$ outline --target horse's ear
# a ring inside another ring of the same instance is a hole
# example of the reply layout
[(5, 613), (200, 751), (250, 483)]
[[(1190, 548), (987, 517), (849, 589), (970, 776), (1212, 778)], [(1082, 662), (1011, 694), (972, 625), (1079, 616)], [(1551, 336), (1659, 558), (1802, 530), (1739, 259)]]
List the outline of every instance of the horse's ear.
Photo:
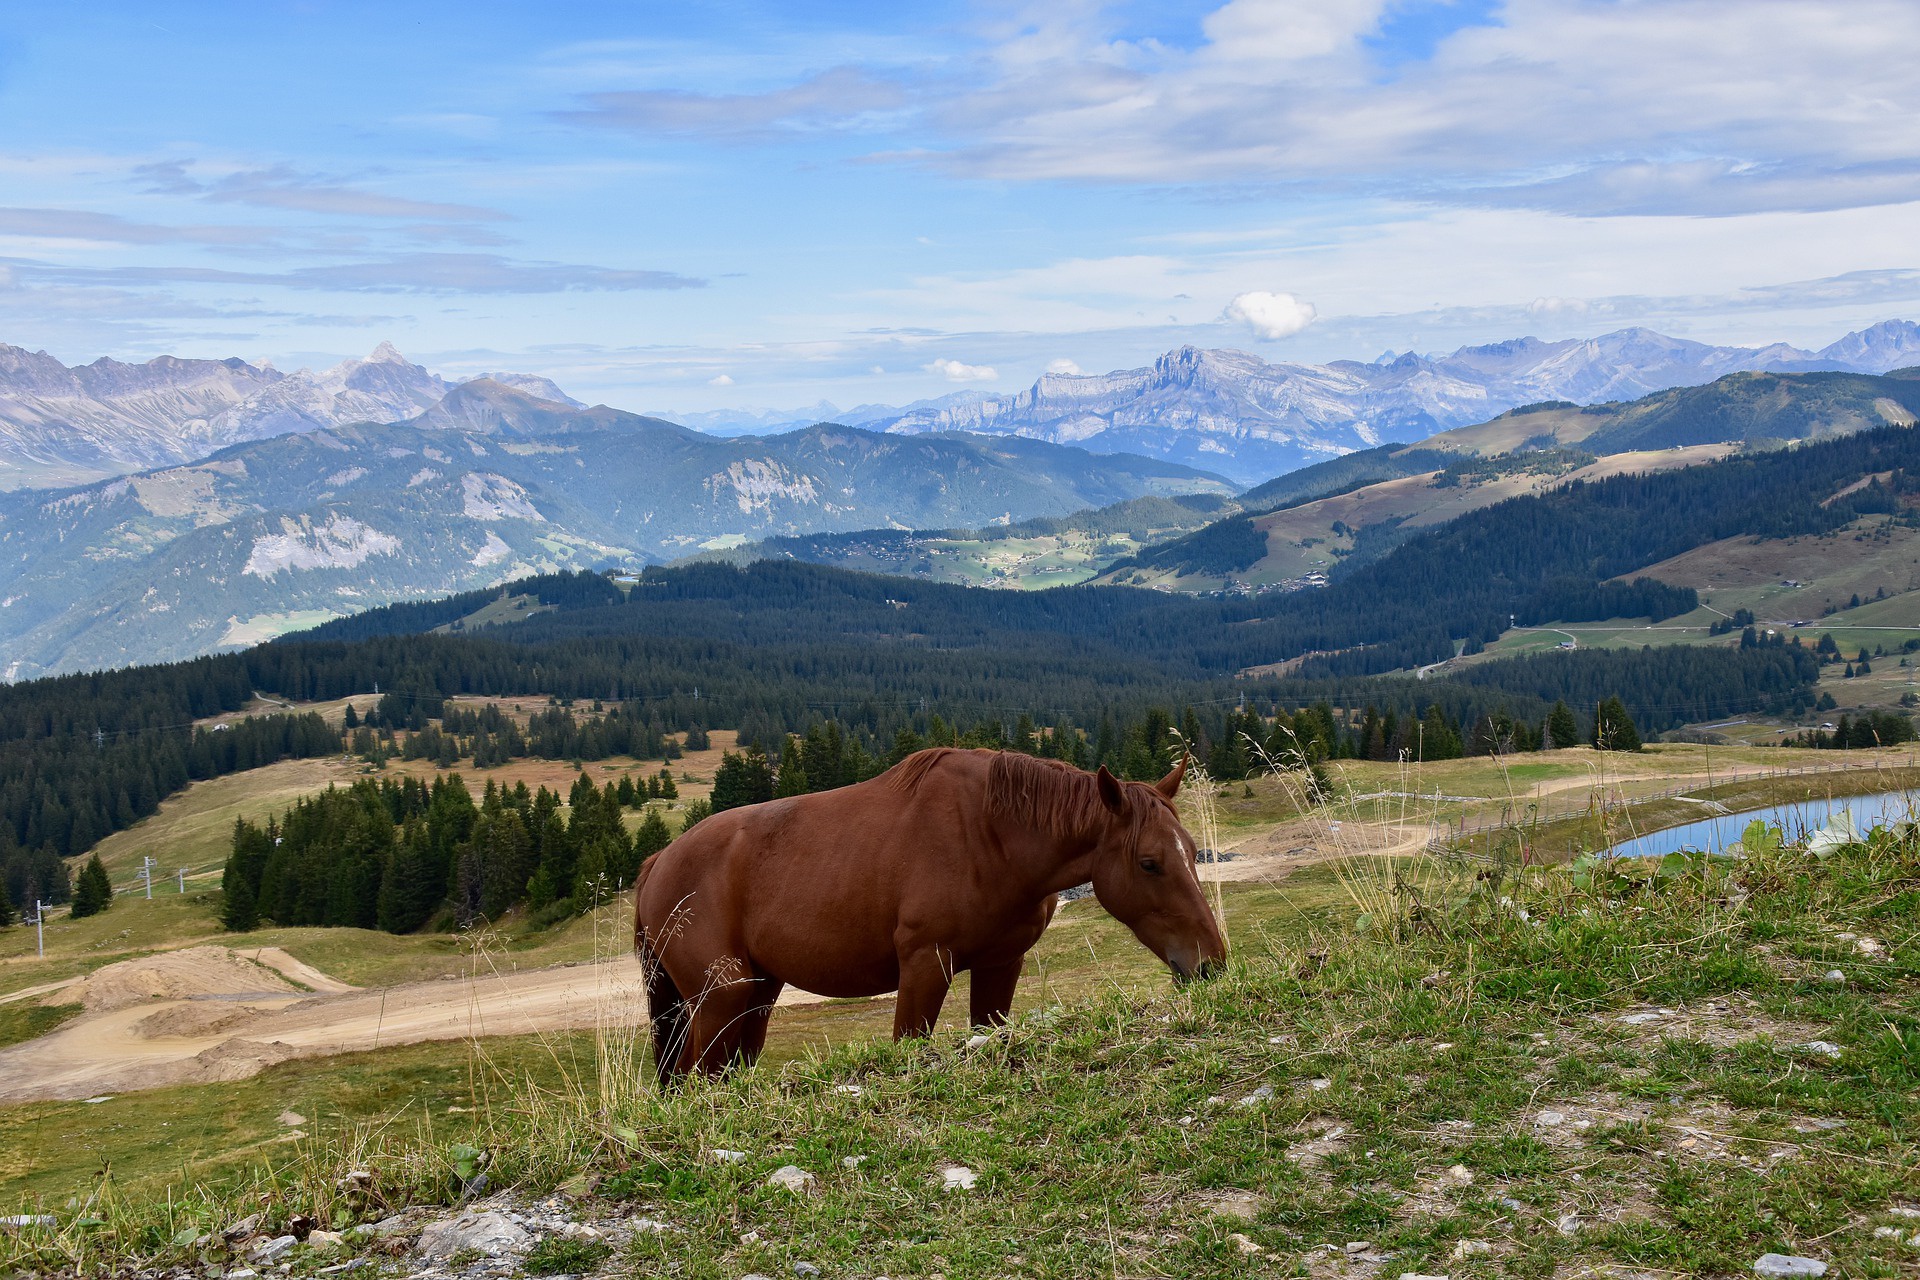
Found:
[(1104, 806), (1109, 810), (1117, 814), (1123, 810), (1124, 802), (1121, 783), (1103, 764), (1098, 769), (1096, 779), (1099, 796)]
[(1170, 802), (1176, 797), (1188, 768), (1190, 755), (1183, 753), (1179, 763), (1166, 775), (1154, 785), (1157, 792), (1165, 799)]

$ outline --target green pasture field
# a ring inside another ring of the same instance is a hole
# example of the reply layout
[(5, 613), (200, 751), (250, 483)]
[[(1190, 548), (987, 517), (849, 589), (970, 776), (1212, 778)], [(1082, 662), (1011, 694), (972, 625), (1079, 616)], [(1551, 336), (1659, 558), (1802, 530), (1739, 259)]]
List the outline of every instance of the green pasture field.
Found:
[[(1357, 1267), (1476, 1280), (1481, 1276), (1744, 1275), (1765, 1251), (1812, 1256), (1853, 1278), (1911, 1274), (1914, 1223), (1892, 1211), (1920, 1205), (1920, 843), (1885, 836), (1817, 859), (1794, 847), (1756, 846), (1743, 861), (1586, 876), (1547, 868), (1488, 880), (1466, 867), (1434, 862), (1324, 869), (1327, 911), (1315, 918), (1277, 905), (1269, 922), (1229, 901), (1236, 959), (1223, 978), (1178, 989), (1106, 954), (1099, 939), (1062, 936), (1045, 995), (1028, 981), (1015, 1024), (971, 1049), (959, 1027), (894, 1046), (870, 1034), (877, 1008), (782, 1017), (778, 1054), (758, 1068), (662, 1097), (638, 1077), (638, 1054), (610, 1040), (509, 1050), (434, 1065), (410, 1054), (310, 1065), (260, 1077), (255, 1083), (96, 1104), (99, 1137), (83, 1139), (67, 1113), (41, 1108), (40, 1125), (89, 1154), (61, 1153), (59, 1172), (26, 1173), (64, 1220), (0, 1238), (0, 1266), (80, 1270), (222, 1260), (209, 1234), (246, 1211), (348, 1225), (403, 1203), (449, 1203), (483, 1151), (493, 1184), (534, 1194), (566, 1183), (584, 1216), (639, 1213), (668, 1225), (641, 1234), (610, 1264), (621, 1274), (791, 1275), (799, 1262), (828, 1276), (1346, 1276)], [(381, 1204), (368, 1211), (342, 1199), (335, 1180), (348, 1168), (371, 1172)], [(307, 1138), (267, 1137), (267, 1110), (302, 1109)], [(0, 1117), (0, 1152), (34, 1141), (28, 1123)], [(73, 1224), (61, 1188), (82, 1182), (89, 1225)], [(814, 1176), (798, 1195), (767, 1181), (792, 1164)], [(1089, 961), (1070, 985), (1065, 951), (1091, 941)], [(151, 1132), (161, 1121), (188, 1137), (163, 1154)], [(972, 1190), (945, 1190), (943, 1170), (964, 1166)], [(805, 1018), (850, 1018), (815, 1039)], [(299, 1275), (329, 1261), (298, 1251), (290, 1265)], [(187, 1154), (203, 1141), (220, 1154), (205, 1166)], [(746, 1153), (737, 1163), (714, 1160), (716, 1149)]]

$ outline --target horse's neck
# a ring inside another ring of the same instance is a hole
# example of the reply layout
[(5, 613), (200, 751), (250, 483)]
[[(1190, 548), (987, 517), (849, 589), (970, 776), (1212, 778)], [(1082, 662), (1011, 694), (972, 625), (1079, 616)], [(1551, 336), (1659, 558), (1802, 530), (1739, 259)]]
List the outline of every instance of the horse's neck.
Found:
[(1056, 893), (1088, 881), (1091, 877), (1096, 840), (1090, 837), (1057, 837), (1023, 828), (1005, 845), (1016, 870), (1036, 894)]

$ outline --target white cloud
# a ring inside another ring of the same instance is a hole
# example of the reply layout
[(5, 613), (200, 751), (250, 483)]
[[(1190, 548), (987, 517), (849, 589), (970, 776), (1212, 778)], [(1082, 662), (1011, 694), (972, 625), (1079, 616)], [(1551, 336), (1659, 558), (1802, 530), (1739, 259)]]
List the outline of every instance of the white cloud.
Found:
[(1051, 374), (1075, 376), (1082, 375), (1083, 371), (1077, 363), (1070, 359), (1061, 358), (1050, 361), (1046, 371)]
[(725, 373), (720, 373), (708, 380), (708, 385), (716, 387), (726, 387), (734, 385), (734, 379), (729, 375)]
[(1226, 319), (1244, 324), (1263, 340), (1276, 341), (1296, 335), (1313, 323), (1316, 317), (1314, 306), (1289, 294), (1260, 291), (1250, 291), (1234, 297), (1223, 312)]
[(1592, 213), (1724, 214), (1760, 210), (1829, 209), (1910, 200), (1920, 193), (1920, 81), (1906, 52), (1920, 45), (1920, 7), (1909, 0), (1856, 0), (1837, 11), (1828, 0), (1667, 0), (1659, 4), (1574, 0), (1505, 0), (1495, 22), (1467, 23), (1385, 77), (1373, 44), (1391, 8), (1384, 0), (1232, 0), (1203, 18), (1198, 45), (1131, 39), (1119, 5), (1047, 27), (1047, 41), (1014, 34), (988, 50), (965, 81), (928, 80), (919, 93), (938, 142), (916, 137), (896, 157), (993, 180), (1263, 186)]
[(955, 360), (939, 358), (932, 361), (925, 366), (929, 371), (942, 373), (949, 382), (995, 382), (999, 376), (996, 370), (990, 366), (966, 364)]

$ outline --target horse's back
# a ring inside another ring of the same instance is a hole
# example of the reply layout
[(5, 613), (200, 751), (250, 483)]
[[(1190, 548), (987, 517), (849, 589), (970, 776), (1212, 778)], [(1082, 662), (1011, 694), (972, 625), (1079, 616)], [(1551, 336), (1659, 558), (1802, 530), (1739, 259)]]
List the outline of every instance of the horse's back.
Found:
[(951, 753), (959, 768), (930, 768), (937, 761), (909, 760), (918, 767), (902, 786), (901, 767), (853, 786), (723, 811), (699, 823), (654, 857), (640, 887), (637, 921), (652, 937), (699, 941), (687, 951), (722, 951), (751, 960), (757, 968), (820, 994), (864, 994), (890, 989), (894, 979), (894, 939), (906, 900), (937, 882), (964, 873), (965, 802), (953, 784), (964, 784), (971, 753)]

